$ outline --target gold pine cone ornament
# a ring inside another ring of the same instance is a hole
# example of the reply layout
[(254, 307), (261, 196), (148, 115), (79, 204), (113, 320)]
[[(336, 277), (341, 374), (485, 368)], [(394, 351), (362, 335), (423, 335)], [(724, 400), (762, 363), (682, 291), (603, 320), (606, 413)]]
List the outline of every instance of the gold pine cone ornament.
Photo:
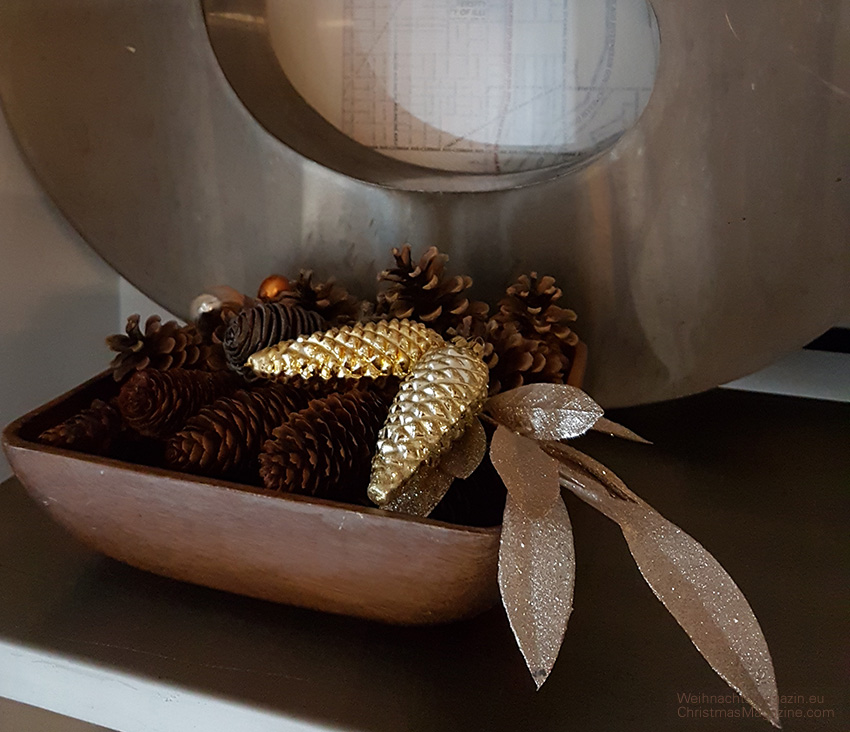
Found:
[(406, 483), (421, 465), (434, 463), (466, 429), (481, 410), (488, 393), (489, 371), (480, 354), (481, 348), (458, 337), (451, 343), (435, 347), (425, 353), (402, 382), (380, 433), (371, 472), (368, 496), (377, 506), (387, 506), (404, 493)]
[(267, 378), (299, 376), (306, 379), (317, 377), (324, 379), (341, 378), (377, 378), (390, 375), (404, 378), (425, 353), (446, 343), (441, 336), (421, 323), (407, 320), (389, 320), (341, 327), (283, 342), (253, 354), (247, 364), (256, 374)]

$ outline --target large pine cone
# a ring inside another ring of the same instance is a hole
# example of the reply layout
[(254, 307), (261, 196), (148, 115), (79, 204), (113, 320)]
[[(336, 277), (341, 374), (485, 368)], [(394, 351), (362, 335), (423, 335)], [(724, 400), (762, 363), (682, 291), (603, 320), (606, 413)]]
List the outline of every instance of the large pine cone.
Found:
[(366, 504), (366, 487), (378, 432), (387, 414), (388, 404), (379, 394), (367, 389), (354, 389), (345, 393), (311, 401), (307, 408), (292, 415), (286, 423), (273, 431), (273, 439), (267, 441), (260, 456), (260, 472), (265, 486), (269, 489)]
[(150, 317), (146, 320), (144, 333), (139, 329), (140, 316), (136, 314), (129, 317), (126, 326), (126, 333), (109, 336), (106, 341), (109, 348), (118, 353), (109, 365), (115, 381), (122, 381), (129, 373), (149, 368), (164, 370), (176, 368), (207, 368), (211, 348), (203, 342), (202, 333), (193, 325), (181, 325), (173, 320), (162, 324), (160, 316), (156, 315)]
[(457, 328), (464, 318), (485, 322), (489, 308), (487, 304), (479, 301), (470, 301), (464, 294), (472, 284), (472, 279), (467, 276), (446, 277), (444, 270), (448, 257), (435, 247), (429, 248), (415, 265), (412, 260), (410, 246), (406, 243), (401, 249), (393, 248), (392, 253), (397, 265), (379, 274), (379, 281), (392, 283), (388, 289), (378, 295), (377, 314), (388, 317), (417, 320), (424, 323), (442, 335), (447, 335), (448, 328)]
[(206, 372), (195, 370), (174, 369), (167, 371), (159, 371), (148, 369), (136, 373), (124, 383), (117, 399), (117, 405), (126, 423), (140, 434), (149, 437), (164, 437), (173, 433), (204, 406), (234, 389), (234, 377), (228, 372)]
[(227, 360), (231, 369), (246, 376), (252, 375), (252, 370), (245, 365), (249, 357), (256, 352), (281, 342), (293, 339), (302, 334), (309, 334), (326, 329), (326, 323), (319, 314), (290, 303), (277, 302), (259, 304), (244, 310), (231, 319), (226, 329), (223, 341), (223, 345)]
[(89, 407), (59, 424), (42, 432), (38, 441), (48, 445), (99, 455), (108, 455), (115, 439), (122, 429), (122, 420), (119, 411), (113, 404), (95, 398)]
[(296, 305), (318, 314), (330, 326), (341, 326), (357, 322), (365, 312), (365, 304), (348, 293), (346, 289), (332, 278), (326, 281), (313, 281), (313, 270), (301, 270), (298, 279), (289, 283), (275, 294), (274, 299), (279, 302)]

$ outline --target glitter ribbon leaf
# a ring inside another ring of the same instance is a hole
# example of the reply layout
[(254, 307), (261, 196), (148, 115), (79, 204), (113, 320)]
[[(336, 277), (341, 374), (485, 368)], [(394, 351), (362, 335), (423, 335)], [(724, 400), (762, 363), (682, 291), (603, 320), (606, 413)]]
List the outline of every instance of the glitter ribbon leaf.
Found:
[(427, 517), (436, 507), (448, 491), (455, 479), (453, 475), (440, 469), (439, 465), (429, 465), (425, 463), (420, 466), (405, 483), (404, 490), (382, 508), (386, 510), (414, 516)]
[(456, 440), (449, 451), (440, 458), (439, 465), (441, 470), (457, 478), (468, 478), (481, 463), (487, 452), (487, 437), (480, 420), (475, 418), (461, 437)]
[(468, 478), (481, 462), (486, 454), (487, 440), (483, 427), (478, 419), (474, 419), (468, 428), (452, 445), (449, 451), (443, 454), (435, 465), (422, 464), (407, 482), (402, 493), (384, 508), (391, 511), (424, 517), (428, 516), (440, 502), (456, 478)]
[(652, 442), (642, 437), (626, 427), (604, 417), (600, 417), (592, 427), (591, 429), (611, 436), (643, 444), (652, 444)]
[(544, 518), (560, 498), (560, 489), (559, 476), (560, 463), (543, 452), (535, 441), (517, 434), (500, 424), (493, 436), (490, 451), (491, 460), (511, 496), (528, 518), (534, 520)]
[(761, 628), (742, 592), (714, 557), (689, 535), (667, 520), (625, 487), (619, 478), (593, 459), (568, 446), (547, 443), (540, 445), (551, 455), (557, 455), (562, 462), (561, 481), (564, 486), (619, 525), (642, 575), (656, 595), (685, 631), (699, 651), (717, 673), (775, 727), (779, 727), (778, 694), (772, 660)]
[(593, 399), (581, 390), (573, 386), (552, 384), (530, 384), (496, 395), (488, 400), (486, 409), (495, 420), (517, 433), (537, 439), (557, 440), (578, 437), (591, 429), (603, 415), (603, 410)]
[(537, 688), (542, 686), (552, 669), (557, 658), (572, 608), (575, 566), (572, 530), (566, 509), (560, 497), (543, 519), (534, 520), (526, 516), (509, 492), (506, 502), (500, 543), (498, 577), (502, 599), (511, 628)]
[(543, 684), (551, 671), (559, 652), (571, 610), (575, 572), (575, 563), (571, 524), (560, 494), (559, 462), (543, 452), (534, 441), (499, 426), (492, 439), (490, 451), (491, 460), (508, 490), (502, 528), (498, 574), (502, 600), (514, 635), (537, 687)]

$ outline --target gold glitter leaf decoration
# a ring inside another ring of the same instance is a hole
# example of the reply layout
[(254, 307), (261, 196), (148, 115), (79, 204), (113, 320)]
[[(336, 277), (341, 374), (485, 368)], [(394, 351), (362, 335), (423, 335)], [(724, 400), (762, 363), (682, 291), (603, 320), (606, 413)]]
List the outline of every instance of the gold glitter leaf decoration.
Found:
[(740, 589), (713, 556), (691, 537), (666, 519), (625, 487), (616, 476), (591, 458), (571, 448), (558, 447), (557, 451), (562, 460), (561, 479), (563, 485), (619, 525), (642, 575), (656, 595), (685, 631), (699, 651), (717, 673), (775, 727), (779, 727), (778, 694), (773, 665), (764, 635), (752, 610)]
[(393, 320), (345, 326), (283, 342), (260, 351), (249, 357), (247, 365), (257, 374), (266, 377), (276, 376), (331, 379), (336, 378), (377, 378), (390, 375), (402, 378), (406, 376), (421, 357), (430, 350), (446, 344), (439, 335), (422, 324), (406, 320)]
[(500, 424), (491, 441), (490, 454), (491, 460), (510, 494), (529, 519), (542, 519), (560, 499), (559, 469), (560, 463), (543, 452), (536, 442), (513, 432)]
[(403, 492), (382, 507), (386, 510), (421, 517), (427, 517), (436, 507), (448, 491), (455, 479), (452, 475), (440, 469), (439, 465), (430, 465), (424, 462), (407, 481)]
[(502, 527), (499, 560), (498, 578), (503, 603), (513, 632), (537, 688), (543, 684), (551, 671), (557, 658), (572, 608), (575, 568), (572, 528), (563, 501), (559, 498), (545, 517), (537, 520), (530, 519), (519, 507), (512, 495), (508, 492)]
[(439, 464), (440, 469), (457, 478), (468, 478), (481, 463), (487, 451), (487, 436), (479, 419), (474, 419), (462, 436), (455, 441), (450, 450), (441, 457)]
[(615, 437), (643, 444), (652, 444), (652, 442), (642, 437), (626, 427), (604, 417), (600, 417), (596, 422), (591, 429)]
[(553, 384), (530, 384), (496, 395), (487, 402), (487, 411), (500, 423), (517, 433), (538, 439), (570, 439), (585, 433), (602, 417), (603, 410), (594, 400), (581, 390), (573, 386)]
[(472, 346), (461, 340), (432, 349), (419, 359), (412, 371), (401, 383), (379, 437), (368, 490), (370, 500), (382, 507), (392, 503), (405, 489), (405, 484), (423, 462), (433, 464), (466, 429), (480, 411), (487, 396), (489, 375), (487, 366)]
[(429, 516), (445, 495), (456, 478), (467, 478), (472, 474), (484, 458), (487, 448), (487, 437), (479, 419), (474, 419), (466, 430), (440, 458), (437, 464), (432, 466), (425, 463), (418, 468), (406, 483), (403, 492), (396, 498), (384, 506), (386, 510), (424, 517)]

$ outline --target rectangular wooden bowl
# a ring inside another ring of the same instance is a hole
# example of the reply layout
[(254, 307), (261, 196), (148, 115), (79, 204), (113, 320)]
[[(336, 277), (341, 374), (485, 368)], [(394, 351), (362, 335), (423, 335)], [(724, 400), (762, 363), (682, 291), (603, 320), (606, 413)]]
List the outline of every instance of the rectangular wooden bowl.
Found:
[(500, 527), (474, 528), (391, 514), (384, 511), (292, 495), (282, 495), (263, 489), (49, 447), (34, 441), (41, 431), (64, 420), (108, 392), (112, 380), (102, 374), (10, 424), (3, 432), (4, 448), (15, 473), (31, 495), (57, 521), (91, 548), (135, 567), (172, 578), (271, 601), (396, 624), (434, 624), (472, 617), (498, 602), (497, 569)]

